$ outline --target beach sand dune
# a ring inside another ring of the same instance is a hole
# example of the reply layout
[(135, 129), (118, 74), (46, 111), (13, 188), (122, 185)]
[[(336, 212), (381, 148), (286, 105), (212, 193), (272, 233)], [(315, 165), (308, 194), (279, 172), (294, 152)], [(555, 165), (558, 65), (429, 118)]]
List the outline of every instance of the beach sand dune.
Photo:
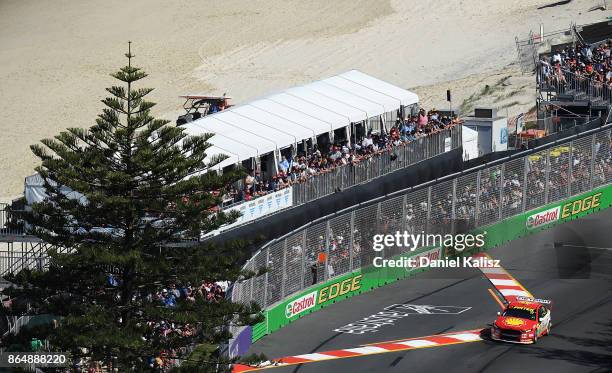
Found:
[(551, 1), (463, 0), (454, 1), (382, 0), (267, 0), (181, 1), (136, 0), (128, 1), (57, 0), (52, 2), (29, 0), (2, 0), (0, 4), (0, 193), (0, 200), (21, 195), (24, 177), (32, 173), (37, 163), (29, 149), (30, 145), (67, 127), (89, 127), (102, 107), (100, 101), (105, 95), (104, 88), (115, 82), (107, 75), (124, 64), (127, 41), (132, 39), (137, 63), (150, 74), (144, 85), (156, 88), (150, 98), (158, 103), (155, 115), (174, 119), (182, 103), (176, 96), (185, 93), (228, 93), (239, 102), (351, 69), (358, 69), (407, 88), (416, 87), (428, 105), (440, 102), (437, 93), (429, 94), (428, 86), (434, 92), (443, 91), (446, 80), (457, 90), (456, 101), (469, 96), (484, 79), (495, 80), (501, 73), (518, 74), (516, 67), (509, 66), (515, 59), (514, 37), (538, 29), (541, 21), (550, 30), (567, 28), (572, 20), (580, 24), (603, 18), (603, 12), (586, 12), (596, 1), (575, 1), (564, 6), (536, 9)]

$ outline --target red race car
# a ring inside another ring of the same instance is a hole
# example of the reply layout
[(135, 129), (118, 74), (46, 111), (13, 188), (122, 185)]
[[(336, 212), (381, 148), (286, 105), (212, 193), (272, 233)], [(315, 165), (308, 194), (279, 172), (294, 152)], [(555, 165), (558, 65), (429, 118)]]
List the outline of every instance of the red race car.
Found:
[(551, 302), (547, 300), (519, 297), (517, 297), (517, 300), (509, 303), (502, 313), (498, 312), (498, 316), (491, 328), (491, 338), (494, 340), (525, 344), (536, 343), (539, 337), (550, 334), (551, 325), (551, 312), (548, 306)]

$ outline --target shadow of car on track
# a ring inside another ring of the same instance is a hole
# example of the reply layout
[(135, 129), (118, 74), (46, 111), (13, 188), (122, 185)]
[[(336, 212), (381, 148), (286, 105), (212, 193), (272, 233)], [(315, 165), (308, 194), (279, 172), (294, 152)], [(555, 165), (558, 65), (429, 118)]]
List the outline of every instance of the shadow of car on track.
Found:
[(535, 357), (551, 360), (561, 360), (581, 366), (587, 366), (593, 368), (590, 372), (612, 372), (612, 319), (605, 322), (600, 322), (594, 323), (602, 328), (598, 332), (589, 334), (589, 337), (579, 337), (556, 333), (552, 333), (548, 343), (544, 344), (532, 349), (527, 349), (520, 352)]

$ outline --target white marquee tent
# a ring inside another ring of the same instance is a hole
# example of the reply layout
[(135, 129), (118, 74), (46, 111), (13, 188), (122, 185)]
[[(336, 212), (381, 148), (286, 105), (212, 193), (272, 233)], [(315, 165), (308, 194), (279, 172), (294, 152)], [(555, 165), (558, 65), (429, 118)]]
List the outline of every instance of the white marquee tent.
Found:
[(269, 96), (207, 116), (184, 125), (186, 132), (191, 135), (214, 134), (210, 141), (213, 146), (209, 150), (210, 155), (225, 154), (230, 157), (214, 168), (218, 169), (253, 158), (257, 159), (263, 155), (271, 153), (276, 158), (280, 150), (307, 140), (316, 140), (317, 136), (331, 134), (337, 130), (346, 129), (350, 134), (352, 123), (364, 123), (369, 120), (375, 123), (384, 120), (393, 120), (396, 110), (418, 104), (418, 96), (414, 93), (355, 70), (345, 73)]

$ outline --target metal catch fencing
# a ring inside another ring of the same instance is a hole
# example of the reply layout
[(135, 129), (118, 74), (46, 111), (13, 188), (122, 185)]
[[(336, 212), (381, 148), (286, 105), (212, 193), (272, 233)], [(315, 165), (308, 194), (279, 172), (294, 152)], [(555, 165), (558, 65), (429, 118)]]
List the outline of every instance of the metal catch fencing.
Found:
[[(574, 140), (468, 173), (419, 189), (412, 189), (404, 194), (343, 213), (323, 218), (265, 245), (246, 264), (244, 268), (255, 271), (267, 266), (268, 271), (262, 275), (235, 283), (232, 290), (232, 300), (238, 302), (256, 302), (262, 307), (268, 307), (291, 295), (315, 284), (360, 268), (364, 250), (371, 250), (374, 235), (400, 232), (451, 233), (463, 232), (476, 227), (489, 225), (506, 218), (570, 196), (582, 193), (605, 184), (612, 183), (612, 143), (610, 128)], [(402, 252), (385, 250), (385, 256), (392, 256)]]
[(417, 163), (461, 146), (461, 126), (457, 125), (450, 128), (410, 142), (392, 148), (374, 155), (358, 163), (346, 165), (315, 176), (302, 183), (293, 185), (293, 206), (300, 205), (353, 186), (363, 183)]

